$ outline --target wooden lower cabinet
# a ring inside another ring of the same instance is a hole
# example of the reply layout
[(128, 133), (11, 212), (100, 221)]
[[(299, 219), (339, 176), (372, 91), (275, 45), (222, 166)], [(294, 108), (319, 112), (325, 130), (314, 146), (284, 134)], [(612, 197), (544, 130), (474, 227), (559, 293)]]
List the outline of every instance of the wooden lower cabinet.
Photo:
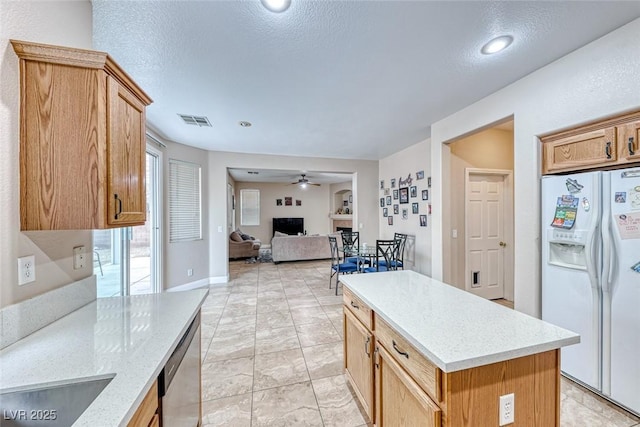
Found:
[(156, 380), (147, 393), (134, 414), (132, 418), (127, 425), (129, 427), (146, 427), (159, 425), (158, 409), (159, 405), (158, 402), (158, 381)]
[(374, 393), (373, 352), (374, 339), (371, 332), (346, 308), (344, 310), (344, 355), (345, 373), (361, 403), (367, 415), (372, 422), (374, 421)]
[(397, 426), (410, 427), (414, 426), (441, 427), (441, 410), (417, 384), (387, 352), (381, 345), (376, 345), (376, 398), (375, 402), (376, 412), (375, 424), (379, 427), (393, 427)]

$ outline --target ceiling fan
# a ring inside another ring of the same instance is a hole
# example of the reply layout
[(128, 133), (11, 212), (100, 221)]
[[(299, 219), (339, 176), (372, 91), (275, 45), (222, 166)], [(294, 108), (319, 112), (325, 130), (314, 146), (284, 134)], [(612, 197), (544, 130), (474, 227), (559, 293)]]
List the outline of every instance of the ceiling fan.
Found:
[(298, 185), (304, 188), (308, 185), (319, 186), (320, 186), (320, 184), (312, 183), (306, 178), (306, 174), (301, 174), (301, 178), (296, 182), (290, 183), (293, 185)]

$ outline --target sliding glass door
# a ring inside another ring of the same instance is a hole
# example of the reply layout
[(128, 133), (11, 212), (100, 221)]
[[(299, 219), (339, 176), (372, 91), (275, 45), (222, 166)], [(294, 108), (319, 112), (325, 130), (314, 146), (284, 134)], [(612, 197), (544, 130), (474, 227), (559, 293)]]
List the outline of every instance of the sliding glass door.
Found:
[(142, 294), (160, 292), (162, 288), (161, 282), (160, 265), (161, 230), (160, 223), (160, 159), (161, 153), (148, 146), (146, 156), (146, 176), (147, 220), (145, 225), (107, 230), (94, 230), (94, 272), (97, 276), (97, 289), (98, 297), (105, 297)]

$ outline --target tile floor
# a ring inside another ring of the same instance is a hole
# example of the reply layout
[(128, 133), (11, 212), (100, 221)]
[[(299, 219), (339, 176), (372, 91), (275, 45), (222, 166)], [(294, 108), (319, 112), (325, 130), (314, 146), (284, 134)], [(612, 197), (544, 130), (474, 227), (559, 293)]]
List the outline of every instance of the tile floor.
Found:
[[(210, 293), (202, 308), (202, 359), (203, 427), (222, 426), (228, 427), (295, 426), (331, 426), (348, 427), (367, 426), (366, 419), (342, 375), (342, 295), (336, 296), (328, 287), (329, 261), (282, 263), (260, 263), (250, 264), (237, 261), (230, 263), (230, 283), (210, 286)], [(568, 381), (563, 381), (561, 399), (562, 404), (561, 423), (563, 427), (581, 427), (598, 426), (619, 427), (640, 426), (640, 420), (632, 418)]]

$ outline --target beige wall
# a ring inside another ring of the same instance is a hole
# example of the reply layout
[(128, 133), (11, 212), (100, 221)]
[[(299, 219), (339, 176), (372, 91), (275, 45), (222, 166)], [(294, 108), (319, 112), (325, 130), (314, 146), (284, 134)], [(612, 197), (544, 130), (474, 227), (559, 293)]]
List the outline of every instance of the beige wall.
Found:
[[(164, 239), (165, 243), (164, 262), (164, 285), (165, 289), (200, 281), (208, 282), (209, 274), (209, 242), (210, 234), (208, 217), (209, 213), (209, 189), (207, 151), (181, 144), (166, 141), (167, 148), (163, 150), (164, 171), (164, 212), (166, 213), (164, 221)], [(194, 163), (201, 166), (201, 186), (202, 239), (195, 241), (177, 242), (173, 243), (169, 242), (169, 214), (168, 196), (169, 160), (173, 159)], [(226, 187), (221, 204), (226, 207)], [(187, 274), (188, 269), (193, 269), (193, 277)]]
[[(447, 190), (445, 179), (449, 176), (450, 155), (447, 143), (510, 117), (514, 117), (514, 151), (515, 283), (514, 296), (516, 309), (534, 316), (540, 316), (541, 281), (540, 276), (540, 196), (541, 152), (539, 136), (544, 134), (640, 107), (640, 80), (637, 73), (640, 68), (640, 55), (629, 54), (640, 51), (640, 18), (630, 23), (550, 64), (493, 94), (432, 125), (431, 165), (434, 182), (434, 204), (442, 204), (442, 193)], [(444, 259), (450, 252), (442, 251), (444, 239), (443, 217), (450, 211), (433, 211), (433, 276), (442, 279)]]
[[(430, 141), (426, 140), (380, 160), (379, 165), (379, 179), (384, 181), (385, 187), (390, 189), (391, 194), (390, 182), (391, 178), (396, 178), (396, 189), (399, 189), (399, 177), (406, 179), (410, 173), (413, 180), (411, 185), (417, 187), (417, 198), (409, 198), (409, 204), (400, 204), (398, 200), (392, 200), (392, 205), (386, 206), (393, 217), (393, 225), (388, 225), (388, 218), (383, 217), (382, 209), (379, 204), (379, 197), (386, 197), (383, 190), (380, 190), (379, 181), (377, 184), (376, 213), (379, 224), (381, 240), (392, 238), (395, 232), (404, 233), (415, 237), (408, 240), (405, 250), (405, 264), (411, 269), (430, 276), (431, 272), (431, 215), (428, 215), (428, 205), (431, 201), (431, 194), (428, 201), (423, 201), (421, 195), (422, 190), (431, 190), (428, 186), (428, 178), (430, 174)], [(420, 227), (419, 220), (420, 214), (427, 214), (427, 223), (427, 227)], [(412, 213), (412, 205), (415, 202), (419, 203), (419, 214)], [(393, 215), (393, 204), (399, 204), (400, 215)], [(424, 179), (418, 181), (415, 174), (419, 171), (424, 171)], [(402, 220), (402, 209), (408, 209), (408, 219)], [(367, 241), (361, 239), (362, 243), (375, 243), (375, 239)], [(438, 209), (435, 205), (431, 209)]]
[[(454, 142), (449, 145), (451, 151), (450, 164), (450, 210), (451, 214), (446, 216), (443, 221), (444, 229), (449, 231), (445, 234), (445, 239), (450, 239), (450, 256), (445, 258), (444, 281), (463, 289), (465, 289), (465, 168), (472, 168), (513, 170), (513, 132), (507, 130), (489, 129)], [(512, 285), (505, 289), (505, 297), (511, 300), (513, 294)], [(452, 230), (457, 230), (457, 238), (452, 238)], [(450, 272), (450, 277), (445, 273)]]
[(368, 241), (374, 241), (378, 233), (377, 204), (378, 161), (354, 160), (246, 154), (239, 153), (217, 152), (213, 151), (208, 153), (209, 165), (209, 208), (210, 234), (209, 238), (210, 266), (209, 272), (212, 281), (225, 280), (228, 276), (228, 233), (226, 229), (227, 219), (227, 210), (226, 203), (219, 202), (226, 199), (228, 176), (227, 168), (269, 168), (283, 170), (290, 170), (297, 174), (301, 170), (312, 171), (353, 173), (354, 203), (354, 222)]
[[(297, 185), (275, 183), (235, 182), (236, 209), (236, 226), (246, 233), (260, 239), (263, 244), (269, 245), (273, 234), (272, 225), (272, 218), (293, 217), (304, 218), (304, 226), (308, 234), (327, 234), (329, 230), (329, 219), (330, 203), (329, 185), (309, 186), (304, 190)], [(260, 226), (246, 226), (241, 224), (240, 217), (240, 193), (241, 189), (258, 189), (260, 193)], [(284, 206), (284, 197), (292, 197), (293, 206)], [(283, 199), (283, 206), (277, 206), (275, 199)], [(296, 200), (301, 200), (302, 206), (296, 206)]]
[[(89, 250), (92, 246), (92, 235), (90, 231), (34, 232), (20, 233), (19, 211), (19, 62), (8, 40), (15, 39), (89, 49), (92, 45), (92, 9), (89, 1), (48, 2), (13, 2), (1, 1), (0, 6), (0, 45), (2, 52), (0, 59), (0, 178), (0, 238), (0, 308), (18, 302), (91, 275), (93, 270), (90, 264), (80, 270), (72, 270), (72, 247), (83, 244)], [(17, 277), (17, 257), (35, 254), (37, 280), (19, 288)]]

